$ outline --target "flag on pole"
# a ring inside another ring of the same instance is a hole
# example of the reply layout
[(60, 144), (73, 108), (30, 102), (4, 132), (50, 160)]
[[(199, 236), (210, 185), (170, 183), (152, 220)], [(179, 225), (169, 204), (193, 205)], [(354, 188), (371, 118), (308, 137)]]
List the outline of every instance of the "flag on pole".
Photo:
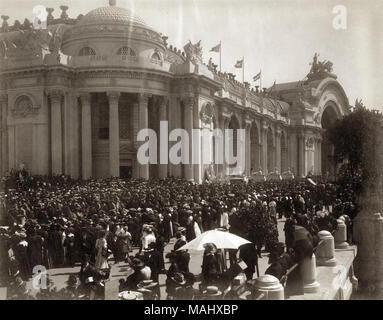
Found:
[(254, 82), (260, 79), (261, 75), (261, 70), (258, 74), (253, 77), (253, 80)]
[(239, 59), (236, 63), (234, 67), (237, 68), (242, 68), (243, 67), (243, 63), (244, 59), (240, 60)]
[(210, 51), (211, 52), (220, 52), (221, 48), (221, 43), (219, 43), (219, 44), (213, 47)]

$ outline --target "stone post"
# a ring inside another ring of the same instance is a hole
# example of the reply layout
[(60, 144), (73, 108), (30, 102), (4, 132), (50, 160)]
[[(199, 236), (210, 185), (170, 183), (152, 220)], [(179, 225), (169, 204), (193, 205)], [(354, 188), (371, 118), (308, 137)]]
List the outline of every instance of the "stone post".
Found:
[(85, 93), (80, 96), (82, 106), (81, 127), (82, 137), (81, 141), (82, 151), (82, 179), (86, 180), (91, 178), (92, 174), (92, 143), (91, 120), (91, 97), (90, 93)]
[(109, 172), (111, 177), (120, 177), (120, 150), (119, 127), (119, 102), (120, 92), (108, 92), (109, 108)]
[(304, 293), (315, 293), (319, 292), (320, 286), (316, 279), (317, 275), (316, 268), (316, 258), (314, 253), (311, 258), (305, 258), (299, 266), (303, 284), (303, 289)]
[(334, 266), (338, 263), (336, 263), (335, 255), (334, 238), (331, 234), (330, 232), (323, 230), (318, 233), (319, 238), (322, 242), (319, 246), (316, 251), (317, 261), (317, 265), (320, 266)]
[(338, 227), (334, 235), (335, 244), (335, 248), (338, 249), (343, 249), (348, 248), (347, 237), (347, 228), (343, 219), (337, 219)]
[(255, 286), (255, 295), (261, 294), (263, 293), (265, 298), (261, 300), (284, 300), (284, 288), (277, 278), (271, 275), (265, 274), (255, 279), (254, 288)]

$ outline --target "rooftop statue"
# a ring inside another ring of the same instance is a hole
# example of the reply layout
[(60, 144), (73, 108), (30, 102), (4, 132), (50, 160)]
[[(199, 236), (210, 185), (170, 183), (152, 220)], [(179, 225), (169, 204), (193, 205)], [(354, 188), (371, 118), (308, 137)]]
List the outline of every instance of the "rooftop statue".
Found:
[(328, 74), (332, 73), (333, 69), (333, 64), (332, 62), (327, 60), (321, 61), (318, 60), (319, 54), (315, 52), (312, 63), (310, 63), (311, 67), (310, 71), (307, 75), (307, 77), (309, 81), (314, 80), (325, 78)]
[(201, 40), (196, 43), (197, 44), (192, 44), (190, 40), (189, 41), (184, 47), (184, 50), (186, 54), (186, 58), (195, 64), (200, 63), (202, 63), (202, 53)]

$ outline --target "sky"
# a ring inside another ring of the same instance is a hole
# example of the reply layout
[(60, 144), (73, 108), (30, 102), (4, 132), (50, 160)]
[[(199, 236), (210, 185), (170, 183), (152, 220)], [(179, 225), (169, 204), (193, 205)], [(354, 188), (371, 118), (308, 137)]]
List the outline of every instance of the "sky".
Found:
[[(309, 71), (314, 53), (319, 53), (319, 60), (330, 60), (333, 64), (333, 70), (349, 98), (349, 104), (354, 105), (356, 98), (362, 99), (365, 106), (383, 111), (383, 68), (381, 60), (383, 56), (383, 0), (377, 0), (262, 0), (117, 0), (117, 6), (128, 8), (144, 19), (149, 26), (169, 37), (168, 43), (181, 49), (190, 40), (194, 43), (200, 40), (203, 48), (203, 57), (206, 64), (211, 56), (214, 63), (219, 64), (219, 54), (208, 51), (221, 41), (222, 45), (222, 71), (231, 72), (237, 75), (236, 79), (242, 81), (242, 70), (234, 68), (235, 61), (244, 58), (244, 79), (254, 85), (252, 78), (262, 69), (262, 87), (270, 87), (274, 82), (279, 83), (302, 80)], [(70, 6), (67, 12), (72, 19), (95, 8), (109, 5), (108, 0), (94, 0), (90, 1), (72, 0), (0, 0), (0, 14), (10, 16), (9, 23), (17, 19), (22, 22), (26, 18), (33, 21), (33, 6), (40, 5), (55, 8), (53, 15), (58, 18), (61, 12), (60, 5)], [(339, 18), (340, 11), (333, 11), (337, 5), (342, 5), (346, 10), (346, 20), (345, 29), (334, 29), (333, 20)]]

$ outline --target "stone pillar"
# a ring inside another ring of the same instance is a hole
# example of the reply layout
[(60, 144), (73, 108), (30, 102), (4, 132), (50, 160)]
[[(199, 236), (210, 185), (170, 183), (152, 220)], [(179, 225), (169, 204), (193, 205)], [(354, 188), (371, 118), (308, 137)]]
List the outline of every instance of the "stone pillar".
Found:
[(266, 123), (263, 123), (262, 130), (262, 170), (264, 175), (267, 175), (268, 173), (267, 167), (268, 165), (268, 156), (267, 139), (268, 127)]
[(81, 95), (82, 112), (81, 121), (81, 128), (82, 146), (81, 144), (82, 150), (82, 179), (86, 180), (92, 178), (92, 143), (91, 120), (91, 93), (86, 93)]
[(119, 102), (120, 92), (108, 92), (109, 110), (109, 173), (111, 177), (120, 177), (120, 154), (119, 119)]
[(8, 132), (7, 123), (8, 111), (8, 102), (7, 95), (3, 93), (0, 97), (1, 120), (1, 124), (0, 122), (1, 128), (1, 156), (0, 158), (1, 162), (0, 173), (4, 174), (5, 172), (9, 170), (8, 165)]
[(62, 92), (58, 90), (51, 90), (49, 94), (51, 105), (51, 152), (52, 170), (52, 174), (63, 174), (63, 157), (62, 126), (62, 113), (61, 106)]
[(345, 223), (344, 220), (340, 219), (337, 219), (338, 227), (334, 235), (335, 245), (336, 249), (343, 249), (348, 248), (347, 237), (347, 228)]
[[(148, 129), (148, 106), (149, 98), (152, 96), (148, 94), (138, 94), (138, 107), (139, 121), (139, 125), (138, 132), (142, 129)], [(149, 178), (149, 164), (142, 164), (138, 162), (137, 162), (139, 169), (139, 177), (148, 180)], [(144, 143), (145, 142), (139, 142), (140, 145)]]
[(186, 131), (188, 135), (189, 141), (189, 163), (183, 165), (184, 169), (184, 177), (185, 179), (190, 181), (194, 181), (194, 172), (192, 162), (192, 157), (193, 139), (192, 135), (193, 123), (193, 110), (195, 103), (195, 98), (193, 97), (187, 97), (183, 99), (184, 109), (184, 128)]
[[(170, 122), (169, 134), (172, 130), (176, 129), (180, 129), (181, 127), (181, 122), (182, 112), (179, 99), (176, 96), (172, 95), (169, 102), (169, 113), (168, 117)], [(171, 176), (176, 177), (182, 177), (182, 165), (178, 165), (171, 163), (170, 164), (171, 172)], [(169, 143), (169, 149), (170, 151), (171, 147), (177, 142), (171, 141)]]
[(63, 125), (63, 160), (63, 173), (66, 175), (71, 175), (71, 165), (70, 161), (71, 161), (70, 157), (72, 152), (70, 148), (71, 120), (71, 113), (72, 111), (71, 106), (72, 102), (71, 95), (69, 92), (65, 92), (64, 94), (63, 113), (63, 120), (64, 118)]
[(276, 147), (275, 145), (276, 153), (275, 162), (275, 166), (279, 172), (280, 174), (281, 172), (281, 138), (282, 132), (280, 128), (277, 128), (276, 133)]
[(298, 136), (298, 141), (299, 141), (298, 145), (299, 151), (298, 156), (299, 154), (299, 177), (305, 177), (307, 173), (306, 172), (306, 150), (305, 142), (306, 140), (304, 135), (302, 134)]
[(246, 168), (245, 173), (246, 175), (250, 176), (251, 172), (251, 165), (252, 167), (251, 160), (251, 153), (255, 151), (253, 150), (251, 150), (251, 138), (250, 140), (251, 132), (251, 123), (253, 123), (249, 120), (245, 120), (246, 139), (245, 144), (245, 154), (246, 158), (245, 167)]
[[(163, 151), (162, 148), (163, 146), (162, 146), (158, 148), (159, 154), (160, 155), (158, 158), (159, 163), (158, 168), (159, 179), (165, 179), (168, 175), (168, 162), (169, 146), (167, 146)], [(167, 110), (168, 97), (161, 97), (159, 100), (159, 108), (158, 113), (159, 117), (159, 121), (168, 121)], [(160, 132), (158, 132), (157, 135), (158, 141), (160, 141)], [(165, 159), (161, 159), (161, 153), (163, 153), (163, 158)], [(168, 136), (166, 140), (167, 142), (168, 140)], [(161, 129), (161, 125), (160, 123), (160, 127)], [(168, 124), (169, 126), (169, 121)], [(166, 152), (166, 157), (165, 155)], [(167, 163), (162, 163), (165, 162)]]
[(264, 297), (262, 300), (284, 300), (284, 288), (277, 278), (271, 275), (265, 274), (256, 279), (255, 280), (254, 286), (255, 290), (255, 295), (258, 296), (263, 293)]
[(225, 177), (227, 174), (227, 168), (226, 149), (226, 144), (225, 142), (226, 136), (225, 132), (229, 125), (230, 119), (230, 115), (226, 114), (222, 114), (220, 118), (221, 118), (220, 124), (220, 128), (222, 131), (222, 137), (223, 141), (222, 152), (223, 164), (221, 165), (221, 169), (222, 177)]
[(316, 279), (317, 275), (316, 268), (316, 258), (314, 253), (311, 258), (305, 258), (301, 263), (299, 267), (300, 267), (300, 272), (302, 279), (303, 285), (303, 289), (304, 293), (315, 293), (319, 292), (320, 286)]
[[(138, 102), (134, 102), (136, 103), (133, 103), (133, 143), (136, 154), (137, 154), (138, 147), (139, 145), (137, 139), (137, 135), (139, 128), (139, 106)], [(136, 156), (132, 159), (133, 171), (132, 169), (132, 174), (133, 178), (137, 179), (140, 177), (139, 166), (137, 158), (137, 156)]]
[(323, 230), (318, 233), (321, 243), (317, 249), (316, 251), (317, 261), (317, 265), (320, 266), (334, 266), (338, 263), (336, 263), (335, 255), (334, 238), (331, 234), (330, 232)]
[(68, 97), (72, 100), (69, 106), (70, 110), (70, 121), (69, 125), (70, 129), (69, 136), (70, 161), (70, 174), (72, 178), (77, 179), (80, 177), (80, 148), (79, 141), (80, 133), (79, 112), (78, 95), (73, 94)]

